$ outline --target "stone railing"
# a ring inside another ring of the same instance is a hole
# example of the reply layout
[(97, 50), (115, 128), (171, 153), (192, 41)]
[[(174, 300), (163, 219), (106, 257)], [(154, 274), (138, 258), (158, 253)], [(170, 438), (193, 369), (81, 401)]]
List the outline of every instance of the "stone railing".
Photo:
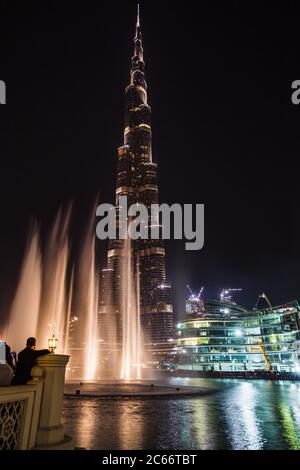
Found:
[(41, 382), (33, 385), (26, 385), (3, 387), (0, 388), (0, 450), (27, 449), (34, 447), (36, 439), (39, 414), (41, 400), (42, 386)]
[(72, 448), (72, 439), (65, 435), (61, 417), (63, 400), (65, 369), (70, 356), (54, 354), (38, 357), (38, 365), (32, 369), (32, 380), (25, 385), (0, 387), (0, 450), (29, 449), (67, 449)]

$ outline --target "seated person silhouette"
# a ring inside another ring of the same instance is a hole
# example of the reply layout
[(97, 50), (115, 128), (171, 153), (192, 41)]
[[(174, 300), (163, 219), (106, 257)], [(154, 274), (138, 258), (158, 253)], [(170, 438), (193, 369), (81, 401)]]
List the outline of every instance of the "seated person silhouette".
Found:
[(31, 370), (36, 363), (36, 359), (40, 356), (45, 355), (50, 353), (49, 349), (36, 350), (36, 339), (30, 336), (27, 340), (25, 349), (21, 351), (18, 355), (18, 361), (14, 378), (13, 377), (12, 385), (26, 384), (31, 378)]

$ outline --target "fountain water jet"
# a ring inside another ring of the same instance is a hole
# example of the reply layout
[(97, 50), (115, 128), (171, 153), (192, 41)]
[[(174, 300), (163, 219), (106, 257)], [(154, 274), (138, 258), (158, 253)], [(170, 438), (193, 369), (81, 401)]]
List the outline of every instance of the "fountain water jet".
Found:
[(66, 321), (66, 329), (64, 349), (64, 354), (69, 354), (70, 345), (69, 343), (70, 323), (71, 318), (72, 300), (73, 295), (74, 275), (74, 266), (73, 266), (71, 274), (70, 286), (69, 289), (67, 306)]
[(35, 222), (30, 230), (26, 249), (19, 280), (16, 291), (9, 314), (9, 322), (5, 330), (5, 338), (7, 342), (13, 349), (18, 351), (24, 348), (26, 339), (31, 336), (35, 336), (37, 332), (38, 319), (41, 293), (41, 258), (38, 227)]
[(83, 377), (87, 380), (95, 379), (98, 363), (99, 365), (99, 351), (97, 343), (97, 321), (98, 311), (99, 289), (99, 277), (96, 270), (95, 259), (95, 225), (94, 214), (97, 212), (95, 207), (88, 226), (83, 244), (80, 258), (76, 284), (77, 296), (76, 308), (79, 316), (79, 326), (77, 340), (80, 342), (81, 354), (79, 361), (83, 366)]
[(121, 271), (122, 275), (121, 290), (122, 322), (122, 333), (123, 338), (122, 345), (122, 359), (121, 378), (126, 380), (141, 379), (141, 374), (142, 361), (141, 354), (141, 331), (140, 320), (139, 297), (139, 264), (138, 259), (135, 264), (132, 251), (131, 240), (128, 236), (124, 242), (122, 257), (122, 267)]
[(63, 353), (65, 348), (67, 324), (66, 312), (67, 308), (66, 299), (67, 269), (69, 252), (68, 241), (68, 232), (71, 210), (70, 206), (64, 214), (60, 208), (53, 225), (47, 245), (45, 256), (43, 262), (43, 278), (41, 304), (39, 313), (38, 330), (39, 339), (42, 344), (47, 344), (48, 336), (53, 334), (59, 339), (57, 352)]

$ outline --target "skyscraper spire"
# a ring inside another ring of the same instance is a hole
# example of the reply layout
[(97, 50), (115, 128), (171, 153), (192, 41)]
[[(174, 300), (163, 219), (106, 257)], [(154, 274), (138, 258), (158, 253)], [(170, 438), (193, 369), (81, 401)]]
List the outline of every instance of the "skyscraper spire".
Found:
[(142, 41), (142, 36), (140, 22), (140, 11), (139, 4), (137, 4), (137, 16), (135, 33), (134, 42), (134, 54), (132, 58), (131, 77), (131, 84), (139, 85), (146, 89), (146, 84), (144, 74), (145, 65), (144, 63)]
[(137, 4), (137, 19), (136, 26), (139, 27), (140, 27), (140, 15), (139, 4)]
[(141, 41), (141, 34), (140, 17), (140, 11), (139, 4), (137, 4), (137, 15), (136, 24), (135, 39), (134, 37), (135, 42), (137, 41)]

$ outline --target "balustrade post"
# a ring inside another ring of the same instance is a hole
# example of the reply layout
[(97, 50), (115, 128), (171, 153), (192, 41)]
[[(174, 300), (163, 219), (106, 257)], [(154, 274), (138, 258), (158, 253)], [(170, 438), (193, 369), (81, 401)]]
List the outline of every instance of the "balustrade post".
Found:
[(68, 449), (72, 448), (72, 439), (64, 434), (64, 427), (62, 421), (62, 410), (64, 394), (65, 371), (70, 356), (50, 353), (49, 355), (41, 356), (37, 359), (38, 366), (43, 370), (43, 388), (39, 421), (36, 444), (37, 448), (54, 449)]

